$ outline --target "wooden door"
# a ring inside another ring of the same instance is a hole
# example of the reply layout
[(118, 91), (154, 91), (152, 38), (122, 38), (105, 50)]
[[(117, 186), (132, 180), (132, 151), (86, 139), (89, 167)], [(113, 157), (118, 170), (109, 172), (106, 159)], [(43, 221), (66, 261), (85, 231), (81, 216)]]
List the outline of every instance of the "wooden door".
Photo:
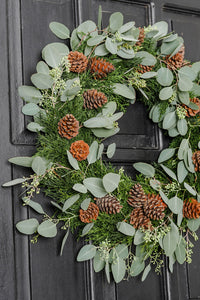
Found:
[[(22, 102), (17, 93), (17, 87), (22, 84), (30, 85), (30, 75), (35, 72), (35, 66), (40, 57), (41, 50), (46, 44), (58, 40), (50, 31), (48, 26), (51, 21), (56, 21), (66, 24), (71, 30), (83, 21), (88, 19), (97, 20), (98, 6), (102, 4), (103, 12), (103, 22), (107, 23), (109, 17), (112, 12), (121, 11), (124, 15), (126, 21), (135, 20), (137, 26), (146, 26), (160, 20), (165, 20), (169, 23), (170, 29), (177, 32), (184, 37), (186, 48), (186, 58), (197, 61), (200, 57), (200, 2), (196, 0), (171, 0), (167, 1), (159, 0), (152, 1), (103, 0), (1, 0), (0, 7), (0, 35), (1, 39), (0, 50), (0, 71), (1, 99), (0, 103), (1, 137), (0, 149), (1, 173), (0, 182), (2, 183), (25, 174), (26, 170), (7, 163), (7, 159), (15, 156), (32, 155), (34, 151), (35, 136), (26, 131), (27, 120), (21, 112)], [(77, 263), (75, 259), (82, 242), (77, 244), (71, 235), (62, 257), (58, 256), (61, 236), (49, 240), (41, 238), (37, 244), (31, 244), (28, 238), (18, 233), (15, 228), (16, 222), (34, 213), (22, 207), (19, 198), (20, 188), (16, 187), (12, 190), (1, 189), (0, 210), (0, 300), (54, 300), (58, 299), (103, 300), (129, 300), (133, 299), (142, 300), (148, 299), (161, 300), (178, 300), (198, 299), (200, 295), (200, 287), (197, 283), (200, 262), (199, 251), (200, 242), (195, 244), (192, 265), (175, 266), (173, 275), (169, 274), (167, 267), (163, 268), (163, 274), (159, 276), (152, 272), (142, 284), (139, 277), (116, 285), (112, 283), (108, 285), (103, 273), (94, 274), (89, 263)], [(120, 134), (110, 139), (117, 143), (117, 151), (113, 164), (124, 167), (127, 173), (131, 176), (135, 175), (131, 164), (136, 161), (150, 161), (155, 160), (166, 142), (157, 127), (149, 120), (144, 106), (140, 103), (136, 103), (128, 109), (126, 116), (120, 122)], [(47, 201), (43, 200), (46, 204), (46, 209), (50, 209)]]

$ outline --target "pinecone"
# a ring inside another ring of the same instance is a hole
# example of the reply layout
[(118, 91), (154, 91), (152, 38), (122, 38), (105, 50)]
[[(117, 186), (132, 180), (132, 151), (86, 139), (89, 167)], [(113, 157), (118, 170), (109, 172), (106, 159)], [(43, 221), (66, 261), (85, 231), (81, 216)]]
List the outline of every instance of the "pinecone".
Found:
[(200, 217), (200, 203), (195, 199), (191, 198), (189, 199), (184, 201), (183, 210), (183, 215), (185, 218), (192, 219), (196, 219)]
[(155, 220), (159, 220), (164, 218), (165, 216), (164, 211), (167, 206), (163, 201), (161, 197), (158, 195), (152, 194), (148, 194), (146, 203), (145, 203), (143, 207), (145, 215), (151, 219)]
[(89, 65), (90, 71), (94, 76), (95, 79), (100, 79), (107, 76), (107, 74), (115, 70), (114, 66), (109, 62), (108, 62), (102, 58), (101, 58), (94, 57), (90, 59)]
[(153, 66), (146, 66), (139, 64), (137, 70), (137, 72), (142, 74), (148, 72), (153, 71), (151, 70), (155, 67)]
[(165, 60), (165, 64), (166, 63), (168, 68), (172, 70), (174, 70), (182, 67), (185, 62), (184, 59), (185, 49), (184, 44), (179, 51), (179, 52), (175, 54), (175, 55), (170, 58), (170, 55), (167, 55), (164, 60)]
[(71, 114), (68, 114), (62, 118), (58, 123), (58, 131), (61, 136), (62, 137), (66, 137), (64, 138), (70, 139), (74, 137), (78, 134), (79, 126), (79, 121), (77, 121), (75, 117)]
[(106, 212), (108, 214), (114, 214), (119, 213), (122, 207), (123, 207), (120, 203), (115, 196), (112, 196), (108, 194), (107, 195), (101, 198), (94, 198), (94, 201), (95, 199), (97, 205), (102, 212)]
[(132, 207), (138, 208), (143, 207), (143, 206), (146, 201), (146, 195), (142, 187), (139, 183), (137, 183), (130, 189), (129, 194), (130, 195), (127, 201), (129, 205), (134, 206)]
[(144, 213), (143, 209), (141, 208), (137, 208), (132, 210), (130, 217), (130, 224), (134, 226), (133, 227), (137, 229), (137, 228), (141, 228), (148, 229), (152, 230), (152, 225), (150, 220)]
[(91, 90), (88, 90), (83, 93), (84, 103), (84, 108), (92, 109), (95, 108), (101, 107), (103, 105), (107, 102), (107, 98), (104, 93), (100, 92), (99, 92), (95, 89)]
[(198, 98), (195, 97), (191, 99), (190, 97), (190, 101), (195, 104), (199, 107), (197, 110), (192, 109), (189, 107), (183, 104), (182, 106), (187, 110), (186, 116), (188, 117), (192, 117), (195, 116), (200, 113), (200, 100)]
[(73, 156), (77, 161), (81, 161), (86, 159), (89, 153), (89, 145), (82, 140), (78, 140), (80, 141), (75, 141), (75, 142), (71, 144), (70, 149), (70, 151)]
[(88, 64), (88, 60), (86, 56), (84, 54), (77, 51), (72, 52), (72, 50), (68, 55), (68, 59), (70, 63), (70, 70), (71, 72), (80, 73), (84, 72), (86, 69)]
[(99, 213), (99, 209), (97, 205), (95, 203), (91, 202), (88, 207), (87, 210), (80, 209), (79, 212), (79, 216), (80, 220), (84, 223), (91, 223), (95, 220), (97, 219)]
[(198, 172), (200, 172), (200, 150), (199, 150), (195, 152), (194, 152), (192, 156), (193, 163), (195, 167), (195, 171)]
[(141, 46), (141, 45), (144, 41), (145, 35), (144, 28), (139, 27), (139, 35), (138, 40), (135, 44), (135, 46)]

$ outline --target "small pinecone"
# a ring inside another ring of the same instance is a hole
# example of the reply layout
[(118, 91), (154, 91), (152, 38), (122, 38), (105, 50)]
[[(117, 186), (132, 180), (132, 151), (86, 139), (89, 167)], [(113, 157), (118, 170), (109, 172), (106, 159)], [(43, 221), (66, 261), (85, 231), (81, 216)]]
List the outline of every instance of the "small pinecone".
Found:
[(143, 206), (146, 201), (146, 195), (142, 187), (139, 183), (137, 183), (130, 189), (129, 194), (130, 195), (127, 201), (129, 205), (134, 206), (132, 207), (138, 208), (143, 207)]
[(139, 35), (138, 40), (135, 44), (135, 46), (141, 46), (141, 45), (144, 41), (145, 36), (144, 29), (144, 28), (139, 27)]
[(95, 203), (91, 202), (88, 207), (87, 210), (80, 209), (79, 212), (79, 216), (80, 220), (84, 223), (91, 223), (95, 220), (97, 219), (99, 213), (99, 209), (97, 205)]
[(151, 70), (155, 67), (153, 66), (146, 66), (139, 64), (137, 70), (137, 72), (142, 74), (148, 72), (153, 71)]
[(71, 144), (70, 148), (70, 152), (74, 158), (78, 161), (81, 161), (86, 159), (89, 153), (89, 145), (82, 140), (78, 140)]
[(107, 98), (104, 93), (100, 92), (99, 92), (95, 89), (91, 90), (89, 90), (84, 92), (83, 94), (84, 102), (84, 108), (92, 109), (100, 107), (103, 105), (107, 102)]
[(200, 113), (200, 100), (198, 98), (194, 97), (195, 98), (190, 99), (191, 102), (195, 104), (199, 107), (197, 110), (192, 109), (189, 107), (185, 105), (181, 105), (187, 110), (186, 116), (188, 117), (192, 117), (195, 116)]
[(174, 70), (182, 67), (184, 63), (184, 59), (185, 49), (184, 44), (179, 51), (179, 52), (175, 54), (175, 55), (170, 58), (169, 59), (170, 55), (168, 55), (165, 57), (165, 61), (166, 63), (168, 68), (172, 70)]
[(135, 210), (134, 208), (130, 216), (130, 224), (134, 226), (133, 227), (137, 229), (137, 228), (152, 229), (152, 225), (150, 220), (144, 213), (143, 209), (141, 208), (136, 208)]
[(199, 150), (195, 152), (194, 152), (192, 156), (193, 163), (195, 167), (195, 171), (198, 172), (200, 172), (200, 150)]
[(191, 198), (189, 199), (184, 201), (183, 210), (183, 215), (185, 218), (192, 219), (196, 219), (200, 217), (200, 203), (195, 199)]
[(64, 138), (70, 139), (74, 137), (78, 134), (79, 126), (79, 121), (77, 121), (75, 117), (71, 114), (68, 114), (62, 118), (58, 123), (58, 131), (61, 136), (62, 137), (66, 137)]
[(167, 205), (163, 202), (162, 198), (158, 195), (152, 194), (148, 194), (146, 203), (145, 203), (143, 207), (145, 215), (151, 219), (155, 220), (159, 220), (164, 218), (165, 217), (164, 210), (166, 209)]
[(84, 54), (77, 51), (71, 52), (73, 51), (71, 51), (68, 56), (68, 60), (69, 60), (71, 67), (70, 65), (70, 70), (71, 72), (80, 73), (84, 72), (86, 69), (88, 64), (88, 60), (86, 56)]
[(101, 198), (94, 198), (94, 201), (95, 199), (97, 205), (102, 212), (106, 212), (108, 214), (114, 214), (119, 213), (122, 207), (123, 207), (120, 203), (115, 196), (111, 196), (107, 194), (107, 195)]
[(89, 64), (90, 71), (94, 76), (95, 79), (100, 79), (107, 76), (107, 74), (115, 70), (114, 66), (109, 62), (108, 62), (102, 58), (92, 57)]

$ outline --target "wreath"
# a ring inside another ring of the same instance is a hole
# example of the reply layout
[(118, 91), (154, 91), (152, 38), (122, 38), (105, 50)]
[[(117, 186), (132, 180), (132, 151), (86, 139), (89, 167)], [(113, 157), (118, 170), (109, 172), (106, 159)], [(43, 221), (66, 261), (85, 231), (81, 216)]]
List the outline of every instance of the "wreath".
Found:
[[(98, 26), (91, 19), (82, 23), (71, 34), (66, 26), (57, 22), (50, 23), (50, 30), (61, 39), (69, 39), (71, 52), (66, 44), (57, 42), (49, 44), (42, 50), (42, 60), (36, 65), (37, 72), (30, 77), (34, 86), (19, 86), (19, 95), (26, 102), (21, 111), (27, 116), (32, 116), (33, 120), (27, 126), (27, 130), (38, 133), (36, 154), (31, 157), (13, 157), (8, 160), (13, 164), (31, 168), (34, 173), (28, 177), (18, 178), (3, 184), (4, 187), (22, 184), (23, 190), (21, 197), (24, 205), (30, 207), (42, 216), (40, 222), (35, 218), (20, 221), (15, 225), (22, 234), (32, 235), (31, 242), (36, 242), (39, 236), (51, 238), (56, 236), (58, 226), (64, 232), (60, 254), (62, 254), (70, 230), (78, 239), (83, 237), (87, 243), (79, 250), (77, 261), (93, 260), (94, 272), (104, 270), (109, 283), (111, 273), (116, 283), (124, 279), (142, 273), (142, 281), (146, 278), (153, 264), (156, 272), (160, 272), (163, 265), (164, 255), (168, 257), (170, 271), (173, 272), (173, 265), (176, 261), (181, 264), (191, 261), (193, 241), (198, 239), (195, 231), (200, 227), (200, 149), (199, 135), (200, 119), (200, 62), (192, 63), (184, 59), (184, 40), (175, 33), (168, 33), (167, 22), (161, 21), (152, 26), (136, 28), (134, 22), (123, 23), (123, 16), (119, 11), (110, 16), (108, 27), (101, 29), (101, 7), (99, 13)], [(111, 143), (105, 151), (103, 140), (119, 132), (118, 122), (128, 106), (134, 104), (136, 99), (144, 102), (149, 112), (149, 118), (161, 128), (171, 138), (169, 147), (161, 151), (157, 161), (152, 164), (141, 162), (134, 163), (133, 167), (138, 171), (135, 179), (126, 175), (123, 168), (116, 169), (109, 161), (115, 153), (116, 143)], [(42, 208), (42, 201), (35, 201), (36, 196), (41, 191), (46, 195), (55, 210), (52, 217)]]

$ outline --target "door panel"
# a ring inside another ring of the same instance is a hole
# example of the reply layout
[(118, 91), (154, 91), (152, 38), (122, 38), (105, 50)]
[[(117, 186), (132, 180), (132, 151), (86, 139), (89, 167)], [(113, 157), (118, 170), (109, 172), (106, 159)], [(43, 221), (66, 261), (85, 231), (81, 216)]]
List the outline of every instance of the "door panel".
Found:
[[(26, 174), (27, 170), (7, 163), (8, 157), (27, 155), (32, 155), (34, 151), (35, 136), (25, 129), (28, 121), (21, 112), (22, 102), (17, 93), (17, 87), (22, 84), (30, 84), (30, 77), (35, 71), (36, 64), (41, 58), (41, 50), (47, 43), (59, 41), (49, 30), (49, 22), (56, 21), (63, 23), (72, 30), (76, 26), (81, 22), (88, 19), (97, 21), (98, 13), (98, 6), (102, 4), (103, 14), (103, 26), (108, 23), (109, 16), (112, 12), (119, 11), (123, 13), (125, 21), (136, 20), (136, 26), (146, 26), (162, 19), (169, 23), (170, 27), (184, 37), (186, 48), (186, 57), (193, 60), (199, 59), (199, 52), (200, 44), (199, 40), (200, 19), (200, 2), (193, 0), (178, 0), (169, 2), (157, 0), (153, 2), (147, 1), (107, 0), (2, 0), (0, 6), (0, 35), (2, 39), (0, 47), (1, 61), (1, 92), (0, 111), (2, 124), (0, 149), (2, 169), (1, 176), (1, 183)], [(67, 299), (106, 300), (153, 299), (178, 300), (198, 299), (200, 295), (200, 288), (196, 281), (198, 277), (200, 259), (198, 254), (200, 242), (195, 243), (192, 265), (175, 265), (173, 275), (169, 274), (167, 267), (164, 268), (162, 276), (158, 276), (152, 271), (145, 282), (141, 283), (140, 278), (134, 278), (116, 285), (112, 282), (109, 286), (105, 278), (104, 273), (94, 274), (91, 262), (83, 263), (76, 263), (75, 258), (83, 242), (77, 243), (74, 237), (70, 236), (64, 250), (63, 257), (58, 256), (62, 237), (62, 232), (54, 239), (46, 239), (40, 238), (38, 244), (32, 244), (27, 237), (19, 234), (15, 228), (16, 222), (29, 216), (34, 217), (34, 213), (20, 205), (19, 195), (22, 190), (16, 186), (13, 191), (0, 189), (1, 199), (0, 204), (1, 210), (0, 227), (1, 246), (0, 255), (0, 299), (11, 300), (44, 300)], [(134, 176), (133, 161), (151, 161), (156, 159), (160, 151), (167, 143), (159, 129), (148, 119), (148, 114), (142, 102), (130, 106), (125, 116), (118, 122), (121, 129), (119, 134), (106, 140), (104, 143), (117, 142), (117, 151), (111, 162), (118, 168), (123, 166), (128, 175)], [(44, 203), (46, 210), (51, 212), (48, 199), (44, 199), (39, 199)]]

